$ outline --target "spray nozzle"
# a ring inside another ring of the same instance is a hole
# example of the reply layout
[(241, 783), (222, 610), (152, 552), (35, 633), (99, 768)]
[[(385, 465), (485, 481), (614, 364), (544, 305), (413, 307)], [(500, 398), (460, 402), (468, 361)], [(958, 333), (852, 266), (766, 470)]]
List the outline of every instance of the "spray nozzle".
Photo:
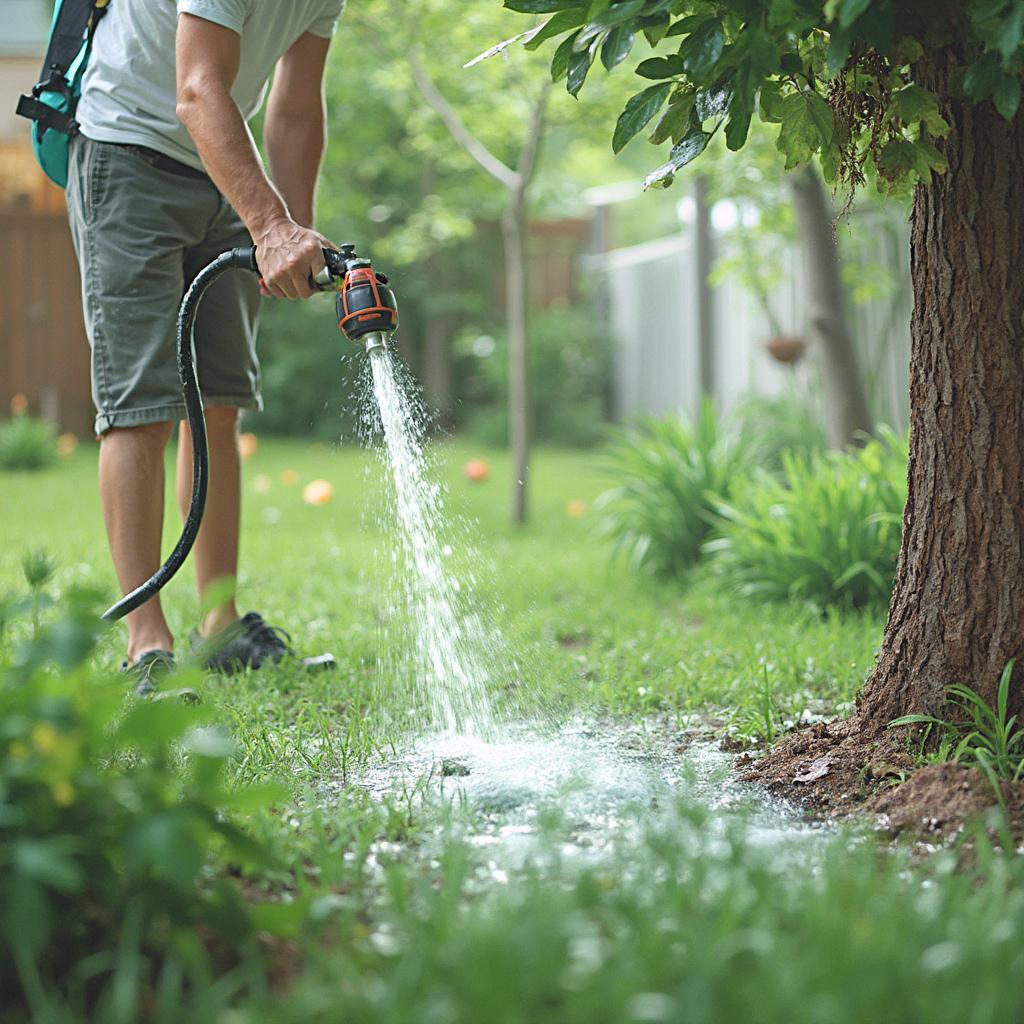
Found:
[[(338, 326), (350, 341), (364, 345), (367, 353), (386, 348), (388, 339), (398, 327), (397, 302), (385, 275), (374, 271), (369, 260), (357, 254), (354, 244), (346, 243), (336, 249), (323, 249), (325, 267), (309, 281), (312, 287), (322, 290), (333, 287), (337, 288), (337, 306)], [(231, 250), (231, 264), (259, 273), (254, 246)]]

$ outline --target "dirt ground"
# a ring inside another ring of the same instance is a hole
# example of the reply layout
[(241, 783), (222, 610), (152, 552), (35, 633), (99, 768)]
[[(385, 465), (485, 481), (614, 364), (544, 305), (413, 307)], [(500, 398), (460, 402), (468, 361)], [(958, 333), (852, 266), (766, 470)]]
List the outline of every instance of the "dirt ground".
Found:
[[(791, 733), (763, 757), (740, 759), (741, 778), (765, 786), (768, 790), (803, 807), (809, 816), (823, 821), (872, 817), (880, 829), (892, 835), (933, 844), (951, 843), (969, 823), (984, 819), (999, 804), (989, 779), (975, 767), (943, 762), (917, 767), (902, 741), (895, 736), (868, 743), (858, 732), (856, 719), (814, 724)], [(1003, 782), (1001, 791), (1014, 841), (1019, 844), (1024, 838), (1024, 782)]]

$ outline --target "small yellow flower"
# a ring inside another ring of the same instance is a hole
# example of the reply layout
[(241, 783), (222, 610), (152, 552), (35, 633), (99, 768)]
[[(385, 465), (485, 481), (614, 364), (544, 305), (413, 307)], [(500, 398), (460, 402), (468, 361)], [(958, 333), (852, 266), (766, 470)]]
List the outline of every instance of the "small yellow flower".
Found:
[(60, 780), (52, 784), (51, 788), (51, 792), (54, 802), (60, 807), (65, 807), (69, 805), (73, 802), (76, 795), (75, 789), (65, 780)]
[(45, 755), (53, 752), (59, 743), (59, 736), (57, 730), (47, 722), (39, 722), (32, 728), (32, 742), (36, 749)]

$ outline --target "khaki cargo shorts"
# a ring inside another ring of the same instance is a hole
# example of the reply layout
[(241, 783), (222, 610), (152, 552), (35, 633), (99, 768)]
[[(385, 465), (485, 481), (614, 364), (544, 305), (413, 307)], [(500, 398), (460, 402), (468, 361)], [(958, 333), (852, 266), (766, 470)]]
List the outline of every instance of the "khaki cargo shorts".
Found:
[[(185, 418), (177, 367), (175, 327), (182, 294), (197, 272), (222, 251), (252, 242), (236, 212), (208, 178), (143, 148), (92, 141), (79, 134), (71, 142), (67, 196), (71, 229), (81, 273), (84, 315), (91, 348), (92, 395), (97, 411), (95, 429), (98, 436), (111, 429)], [(256, 275), (239, 271), (224, 275), (207, 290), (199, 307), (194, 330), (197, 372), (204, 404), (261, 409), (259, 366), (255, 348), (260, 298)]]

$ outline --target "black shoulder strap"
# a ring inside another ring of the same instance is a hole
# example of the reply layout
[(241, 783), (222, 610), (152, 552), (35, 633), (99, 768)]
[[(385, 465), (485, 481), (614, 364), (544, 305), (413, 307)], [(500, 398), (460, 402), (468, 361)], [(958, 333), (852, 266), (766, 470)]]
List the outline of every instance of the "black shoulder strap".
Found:
[(48, 46), (43, 65), (43, 78), (46, 78), (51, 70), (55, 69), (62, 73), (68, 69), (80, 51), (88, 28), (90, 37), (95, 30), (95, 25), (107, 8), (106, 0), (101, 5), (92, 0), (62, 0), (61, 5)]

